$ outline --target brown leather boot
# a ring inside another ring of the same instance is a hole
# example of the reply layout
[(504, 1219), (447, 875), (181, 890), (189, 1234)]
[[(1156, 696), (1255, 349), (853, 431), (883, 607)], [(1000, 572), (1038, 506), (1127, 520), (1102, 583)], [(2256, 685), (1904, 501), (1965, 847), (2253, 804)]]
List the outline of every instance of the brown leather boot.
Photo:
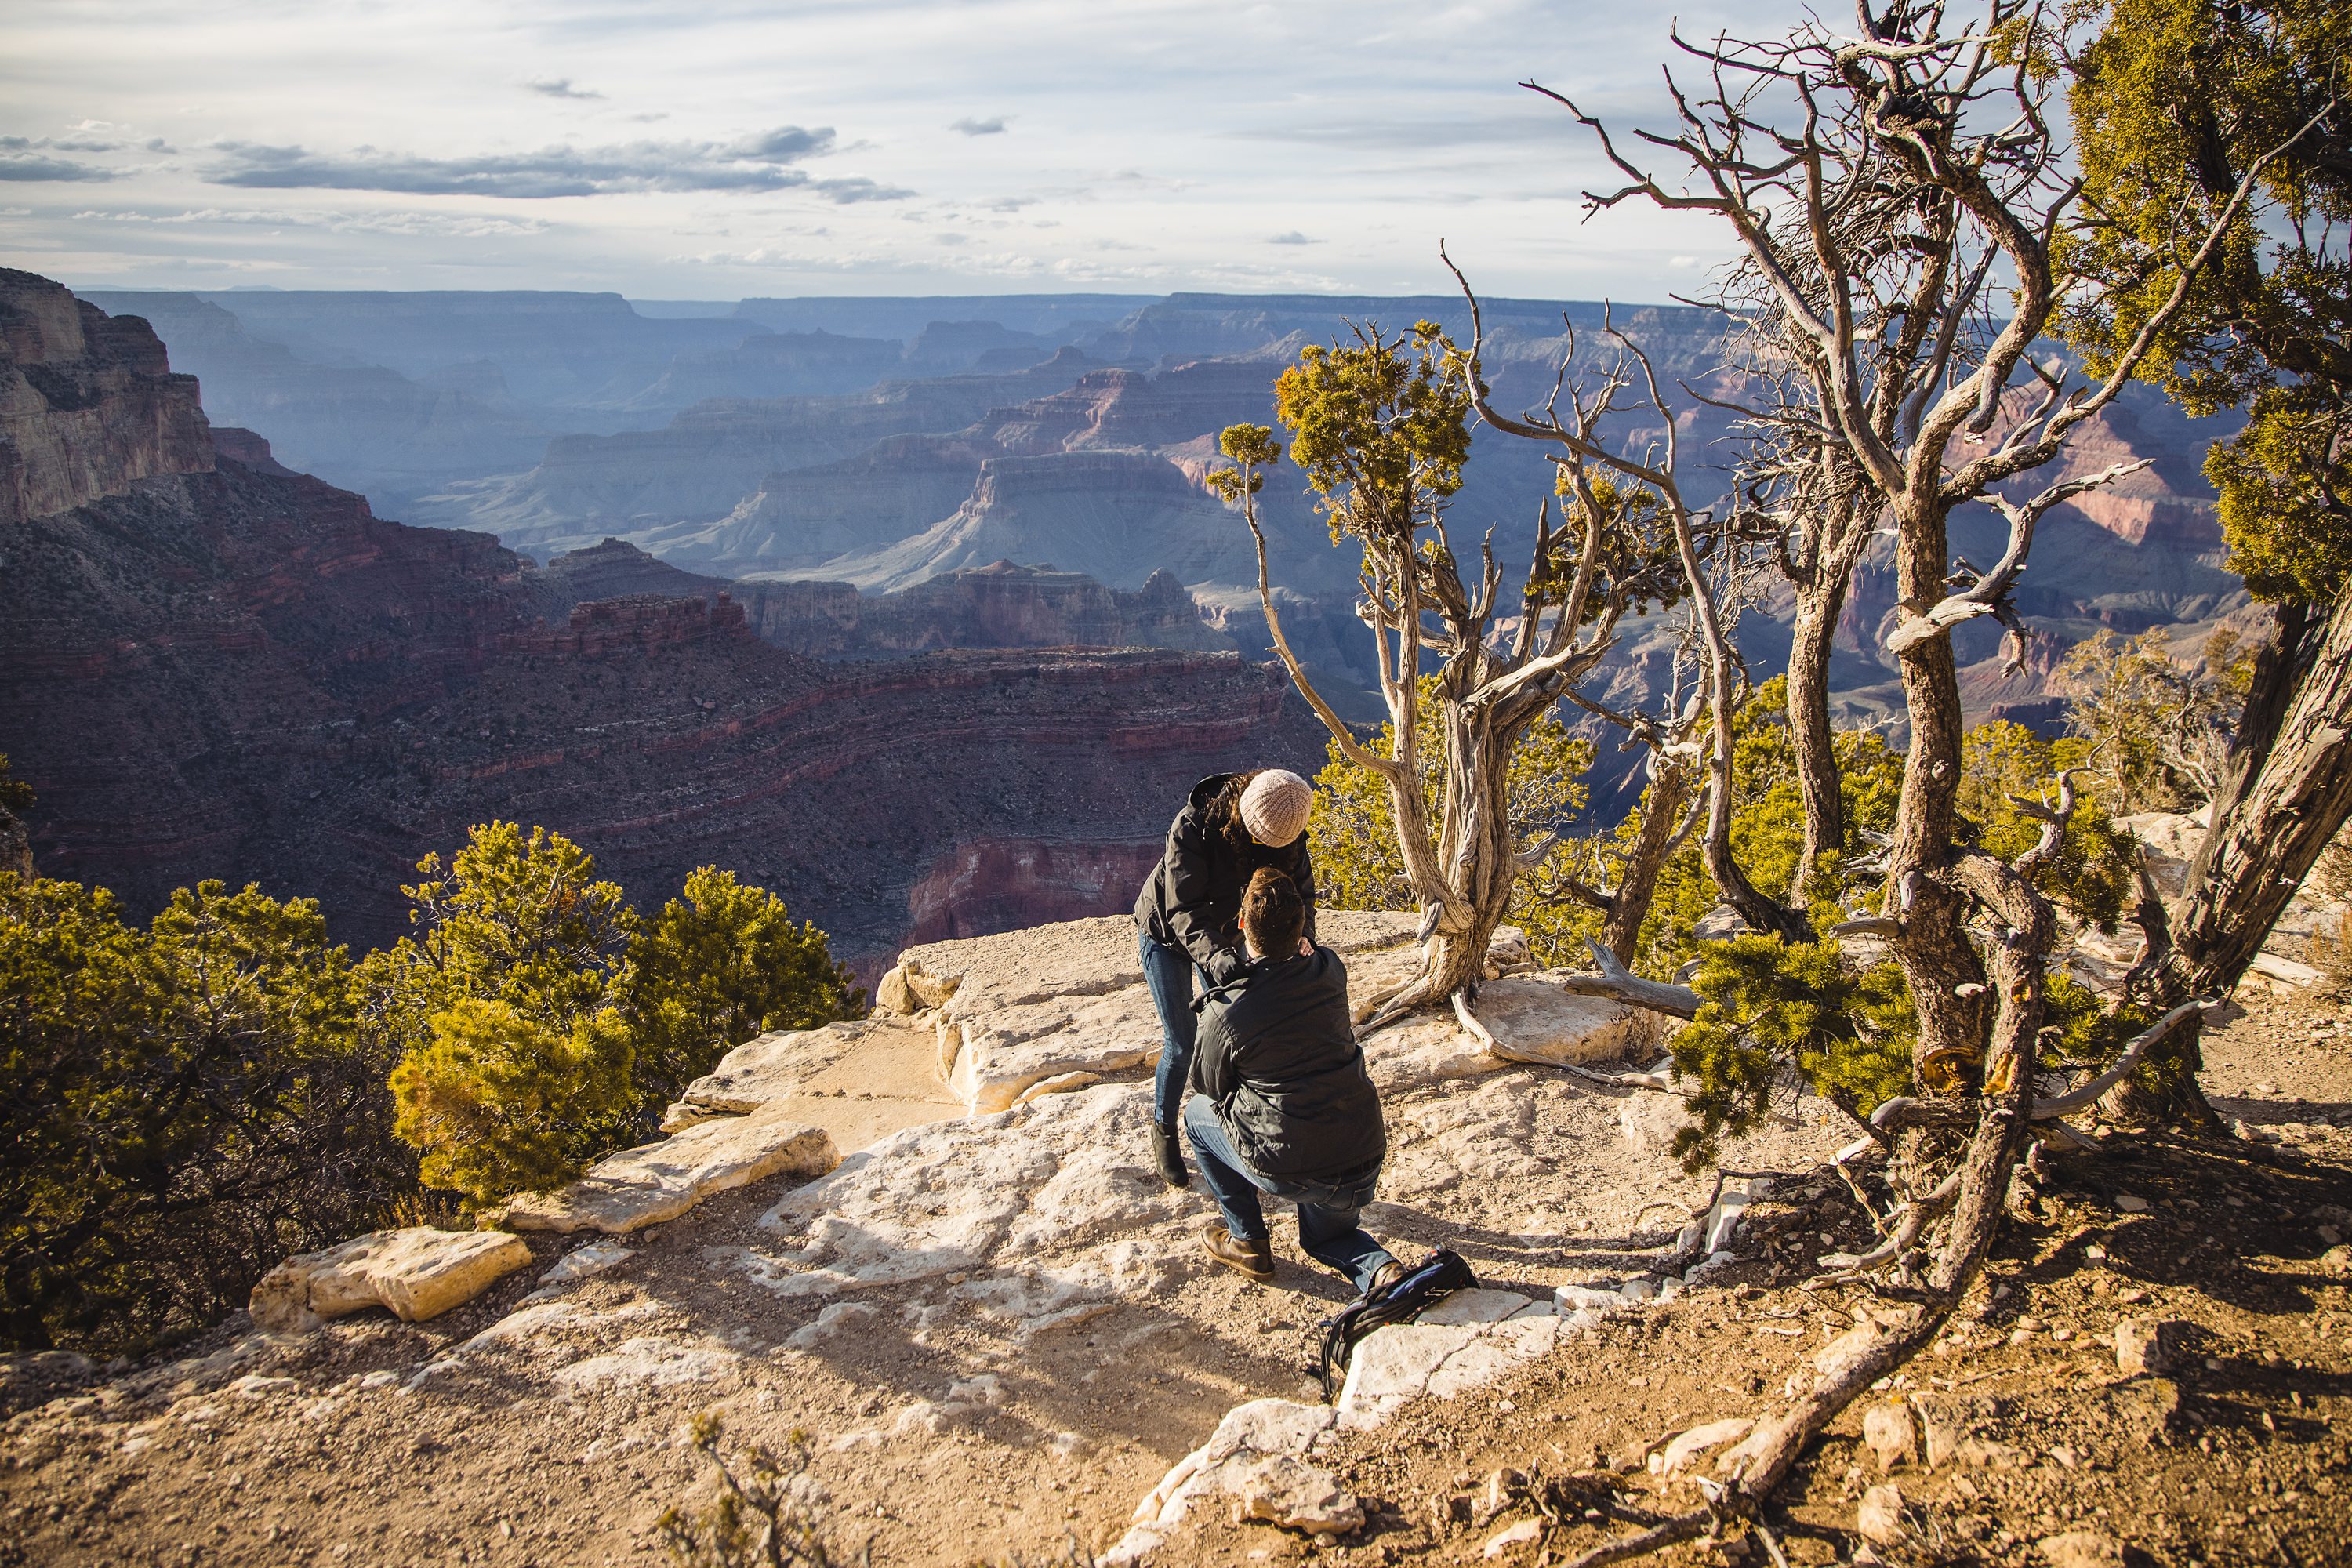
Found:
[(1216, 1262), (1256, 1282), (1265, 1282), (1273, 1279), (1275, 1272), (1269, 1240), (1263, 1238), (1253, 1240), (1233, 1237), (1222, 1222), (1212, 1222), (1202, 1234), (1203, 1247)]
[(1379, 1297), (1405, 1277), (1410, 1270), (1402, 1260), (1392, 1259), (1389, 1263), (1382, 1265), (1374, 1274), (1366, 1290), (1367, 1299)]

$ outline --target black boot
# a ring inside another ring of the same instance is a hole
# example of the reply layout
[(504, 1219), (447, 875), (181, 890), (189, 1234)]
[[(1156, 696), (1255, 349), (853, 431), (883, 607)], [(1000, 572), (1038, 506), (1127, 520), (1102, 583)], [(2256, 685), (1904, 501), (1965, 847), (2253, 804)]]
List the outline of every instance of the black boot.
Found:
[(1182, 1157), (1179, 1132), (1175, 1127), (1154, 1122), (1151, 1131), (1152, 1149), (1158, 1171), (1164, 1182), (1171, 1188), (1186, 1188), (1189, 1184), (1189, 1174)]

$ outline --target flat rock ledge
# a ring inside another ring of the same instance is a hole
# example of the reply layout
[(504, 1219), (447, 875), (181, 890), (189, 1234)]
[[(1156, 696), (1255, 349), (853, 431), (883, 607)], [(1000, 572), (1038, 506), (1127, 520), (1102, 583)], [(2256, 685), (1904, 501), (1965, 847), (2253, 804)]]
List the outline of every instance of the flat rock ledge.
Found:
[(466, 1302), (502, 1277), (532, 1262), (529, 1247), (520, 1237), (500, 1232), (451, 1232), (419, 1226), (371, 1233), (324, 1249), (290, 1257), (270, 1270), (254, 1288), (248, 1306), (257, 1326), (282, 1332), (305, 1332), (328, 1319), (382, 1305), (405, 1322), (425, 1321)]
[[(1143, 979), (1131, 918), (1114, 916), (908, 948), (877, 990), (880, 1009), (929, 1020), (937, 1032), (939, 1075), (971, 1117), (995, 1114), (1039, 1094), (1078, 1089), (1103, 1076), (1156, 1063), (1162, 1048), (1157, 1014)], [(1496, 1071), (1514, 1061), (1565, 1066), (1615, 1058), (1656, 1046), (1667, 1019), (1619, 1003), (1568, 993), (1546, 971), (1529, 971), (1524, 935), (1508, 926), (1498, 930), (1489, 951), (1489, 979), (1481, 988), (1475, 1012), (1496, 1042), (1492, 1049), (1448, 1016), (1423, 1015), (1378, 1032), (1364, 1043), (1373, 1076), (1385, 1090)], [(1353, 994), (1363, 997), (1406, 977), (1418, 960), (1411, 913), (1328, 910), (1318, 916), (1318, 938), (1346, 959)], [(752, 1041), (688, 1092), (688, 1100), (719, 1110), (730, 1091), (745, 1098), (782, 1071), (761, 1064), (807, 1052), (806, 1042)]]
[(594, 1164), (582, 1180), (551, 1194), (518, 1195), (485, 1221), (505, 1230), (567, 1233), (586, 1230), (622, 1236), (682, 1215), (709, 1195), (781, 1173), (806, 1180), (825, 1175), (841, 1163), (830, 1133), (787, 1119), (781, 1108), (761, 1107), (749, 1114), (703, 1122), (669, 1138), (618, 1152)]
[(1595, 1310), (1571, 1311), (1513, 1292), (1480, 1289), (1458, 1292), (1410, 1324), (1381, 1329), (1357, 1346), (1340, 1397), (1329, 1406), (1272, 1398), (1249, 1401), (1230, 1410), (1205, 1443), (1178, 1461), (1137, 1507), (1130, 1529), (1100, 1561), (1118, 1568), (1143, 1563), (1164, 1543), (1195, 1505), (1230, 1497), (1238, 1514), (1311, 1534), (1345, 1535), (1364, 1522), (1363, 1506), (1312, 1458), (1337, 1431), (1376, 1428), (1403, 1405), (1419, 1398), (1458, 1398), (1523, 1363), (1549, 1353), (1561, 1342), (1601, 1321)]

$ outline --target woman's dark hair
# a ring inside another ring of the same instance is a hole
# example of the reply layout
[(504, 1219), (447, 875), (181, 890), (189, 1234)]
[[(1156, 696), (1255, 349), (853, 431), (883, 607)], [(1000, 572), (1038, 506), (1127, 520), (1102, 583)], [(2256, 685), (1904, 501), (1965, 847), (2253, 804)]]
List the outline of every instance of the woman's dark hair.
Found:
[(1208, 805), (1205, 822), (1210, 831), (1222, 835), (1235, 850), (1246, 849), (1255, 840), (1242, 818), (1240, 812), (1241, 797), (1249, 785), (1265, 769), (1253, 769), (1232, 775), (1220, 788)]
[(1286, 957), (1296, 954), (1305, 930), (1305, 904), (1292, 878), (1274, 868), (1261, 868), (1255, 872), (1242, 899), (1240, 919), (1250, 941), (1262, 955)]

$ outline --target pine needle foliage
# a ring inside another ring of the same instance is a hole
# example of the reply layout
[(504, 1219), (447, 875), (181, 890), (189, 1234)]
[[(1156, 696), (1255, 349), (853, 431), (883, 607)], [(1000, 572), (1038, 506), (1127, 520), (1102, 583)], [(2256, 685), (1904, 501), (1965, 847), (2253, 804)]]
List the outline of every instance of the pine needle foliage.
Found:
[(1856, 973), (1832, 938), (1795, 944), (1751, 932), (1707, 944), (1692, 984), (1706, 1000), (1694, 1021), (1669, 1042), (1677, 1079), (1690, 1085), (1685, 1102), (1694, 1120), (1676, 1132), (1674, 1148), (1687, 1170), (1697, 1171), (1718, 1157), (1721, 1137), (1747, 1132), (1763, 1119), (1783, 1068), (1792, 1067), (1823, 1096), (1861, 1116), (1910, 1086), (1916, 1019), (1899, 969), (1888, 963)]
[(13, 1350), (68, 1346), (104, 1353), (133, 1351), (190, 1332), (242, 1304), (257, 1278), (282, 1257), (367, 1229), (415, 1185), (414, 1156), (394, 1137), (382, 1045), (359, 1027), (358, 989), (344, 950), (329, 942), (319, 906), (208, 881), (177, 892), (144, 931), (127, 924), (106, 889), (0, 873), (0, 1335)]

